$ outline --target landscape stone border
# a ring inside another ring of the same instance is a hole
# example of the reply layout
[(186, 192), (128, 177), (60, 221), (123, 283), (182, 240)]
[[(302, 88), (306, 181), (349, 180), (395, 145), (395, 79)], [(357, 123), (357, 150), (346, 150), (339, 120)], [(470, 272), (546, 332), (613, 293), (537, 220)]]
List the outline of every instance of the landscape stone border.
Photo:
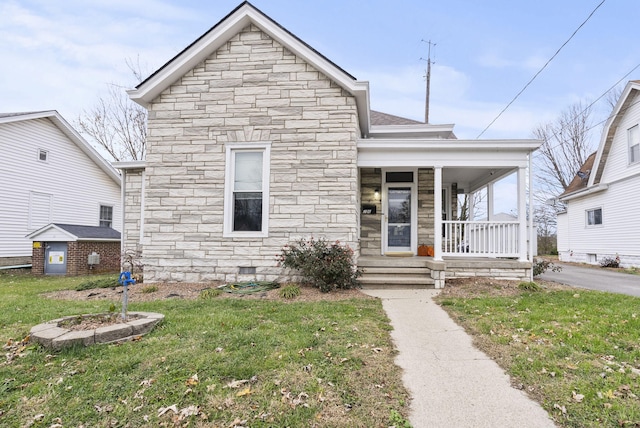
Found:
[[(76, 345), (90, 346), (96, 344), (103, 344), (131, 340), (149, 332), (159, 323), (164, 320), (164, 314), (149, 312), (129, 312), (130, 320), (120, 323), (88, 330), (71, 330), (59, 326), (65, 321), (78, 318), (78, 316), (69, 316), (49, 321), (32, 327), (30, 331), (31, 341), (38, 343), (46, 348), (57, 350)], [(86, 314), (81, 317), (92, 317), (98, 314)]]

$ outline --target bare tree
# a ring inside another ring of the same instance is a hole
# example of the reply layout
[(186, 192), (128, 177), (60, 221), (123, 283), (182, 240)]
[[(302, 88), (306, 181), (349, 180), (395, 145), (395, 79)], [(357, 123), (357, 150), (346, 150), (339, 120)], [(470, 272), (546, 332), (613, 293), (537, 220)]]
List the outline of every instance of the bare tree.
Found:
[[(116, 161), (143, 160), (145, 156), (146, 142), (146, 129), (147, 113), (146, 109), (130, 100), (125, 91), (125, 87), (111, 82), (107, 94), (103, 97), (99, 98), (95, 106), (88, 110), (84, 110), (76, 122), (77, 128), (99, 151), (105, 151)], [(127, 65), (138, 82), (142, 80), (142, 75), (138, 61), (134, 62), (127, 60)]]
[(543, 202), (562, 193), (569, 185), (590, 154), (595, 150), (589, 134), (591, 127), (591, 107), (583, 107), (583, 103), (579, 102), (570, 106), (567, 110), (563, 111), (555, 121), (540, 125), (533, 131), (535, 137), (544, 142), (534, 157), (536, 176), (536, 200)]

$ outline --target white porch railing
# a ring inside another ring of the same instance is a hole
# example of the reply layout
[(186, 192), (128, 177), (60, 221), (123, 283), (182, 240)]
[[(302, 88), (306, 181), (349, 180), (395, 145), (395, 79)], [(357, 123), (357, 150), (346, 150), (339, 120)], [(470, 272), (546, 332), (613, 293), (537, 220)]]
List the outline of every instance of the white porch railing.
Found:
[(519, 257), (519, 222), (515, 221), (443, 221), (443, 256), (488, 257)]

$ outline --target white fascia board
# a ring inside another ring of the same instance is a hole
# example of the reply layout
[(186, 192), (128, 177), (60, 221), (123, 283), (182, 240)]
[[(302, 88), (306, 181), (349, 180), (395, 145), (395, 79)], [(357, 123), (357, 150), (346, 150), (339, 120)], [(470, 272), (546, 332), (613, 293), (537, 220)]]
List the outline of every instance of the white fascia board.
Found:
[(64, 242), (77, 241), (78, 237), (59, 227), (52, 223), (45, 226), (25, 236), (28, 239), (34, 240), (40, 235), (42, 235), (53, 229), (68, 237), (68, 239), (52, 241), (50, 242)]
[(118, 185), (121, 185), (121, 178), (119, 173), (67, 122), (56, 110), (50, 110), (38, 112), (28, 113), (0, 118), (0, 123), (5, 123), (46, 118), (49, 119), (84, 153)]
[(541, 140), (473, 140), (447, 139), (359, 139), (357, 142), (358, 149), (374, 149), (409, 150), (415, 149), (432, 150), (464, 150), (467, 154), (469, 150), (476, 151), (506, 151), (531, 152), (539, 148), (542, 143)]
[[(604, 149), (611, 132), (615, 133), (616, 129), (612, 129), (612, 127), (617, 121), (623, 106), (633, 91), (640, 91), (640, 83), (633, 81), (629, 81), (623, 90), (621, 95), (613, 109), (604, 126), (601, 136), (600, 142), (598, 146), (591, 173), (587, 182), (588, 187), (593, 186), (595, 183), (596, 172), (600, 169), (601, 162), (606, 162), (606, 159), (602, 159)], [(612, 140), (615, 135), (611, 135)]]
[(246, 3), (218, 24), (186, 50), (173, 59), (154, 75), (137, 88), (126, 91), (132, 100), (145, 107), (164, 91), (168, 87), (209, 56), (239, 32), (251, 24), (255, 25), (293, 53), (309, 63), (356, 98), (361, 130), (364, 135), (368, 132), (369, 122), (369, 83), (365, 81), (357, 81), (295, 37), (250, 5)]
[(121, 162), (113, 162), (112, 164), (114, 168), (122, 170), (146, 169), (146, 162), (144, 161), (123, 161)]
[(454, 124), (448, 124), (432, 125), (424, 124), (422, 125), (416, 124), (410, 125), (372, 125), (369, 133), (369, 137), (376, 138), (380, 135), (380, 139), (391, 135), (406, 135), (407, 137), (426, 138), (432, 138), (443, 139), (440, 137), (431, 137), (435, 134), (451, 135), (453, 132)]
[(599, 185), (579, 190), (558, 198), (559, 200), (564, 202), (570, 200), (580, 198), (586, 196), (604, 191), (608, 189), (608, 184), (599, 184)]

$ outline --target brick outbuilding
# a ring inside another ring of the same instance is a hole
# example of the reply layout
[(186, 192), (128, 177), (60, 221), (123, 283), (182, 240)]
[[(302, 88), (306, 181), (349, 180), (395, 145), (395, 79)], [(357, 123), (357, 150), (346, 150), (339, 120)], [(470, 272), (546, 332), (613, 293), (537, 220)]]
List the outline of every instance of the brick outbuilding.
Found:
[(32, 272), (36, 274), (83, 275), (95, 273), (116, 272), (120, 271), (120, 232), (108, 227), (87, 226), (52, 223), (26, 236), (33, 241), (32, 252)]

